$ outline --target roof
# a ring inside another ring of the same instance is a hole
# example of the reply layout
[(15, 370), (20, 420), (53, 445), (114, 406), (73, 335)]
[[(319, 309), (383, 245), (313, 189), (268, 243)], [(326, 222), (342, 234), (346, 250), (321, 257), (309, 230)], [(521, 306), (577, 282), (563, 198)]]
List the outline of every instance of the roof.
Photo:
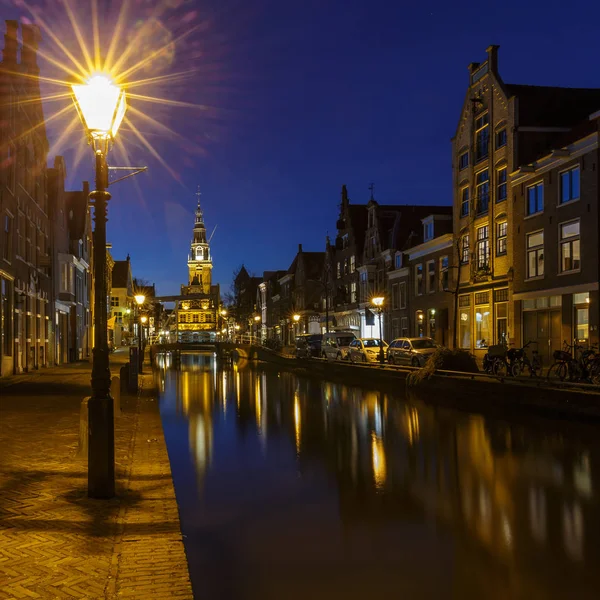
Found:
[[(400, 216), (393, 222), (393, 227), (386, 230), (380, 231), (381, 239), (386, 248), (392, 248), (402, 250), (419, 243), (423, 240), (423, 228), (422, 219), (432, 215), (452, 215), (452, 205), (400, 205), (392, 207), (397, 211), (393, 214)], [(389, 225), (390, 221), (390, 217), (386, 215), (383, 220), (384, 227)]]
[(367, 205), (362, 205), (350, 204), (348, 207), (349, 214), (355, 242), (358, 254), (362, 254), (364, 246), (365, 235), (368, 223), (368, 216)]
[(70, 191), (65, 193), (66, 210), (69, 217), (69, 230), (71, 239), (76, 240), (82, 240), (85, 236), (87, 211), (87, 194), (83, 191)]
[(129, 261), (126, 260), (122, 261), (115, 261), (114, 264), (112, 274), (112, 288), (127, 288), (130, 274), (130, 265)]
[(582, 120), (600, 108), (600, 89), (592, 88), (574, 88), (510, 84), (504, 84), (508, 97), (518, 96), (519, 126), (542, 127), (569, 127)]
[(303, 252), (303, 260), (306, 279), (316, 280), (320, 278), (322, 274), (325, 260), (325, 252)]

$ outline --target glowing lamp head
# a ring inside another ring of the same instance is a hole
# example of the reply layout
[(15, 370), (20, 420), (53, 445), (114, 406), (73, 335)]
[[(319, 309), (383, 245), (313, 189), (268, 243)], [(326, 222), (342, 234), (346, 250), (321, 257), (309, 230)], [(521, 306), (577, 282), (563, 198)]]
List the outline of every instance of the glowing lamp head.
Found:
[(375, 297), (371, 299), (372, 304), (378, 307), (379, 307), (383, 306), (384, 300), (384, 298), (380, 296), (379, 297)]
[(146, 323), (148, 319), (145, 315), (141, 317), (141, 321), (144, 325)]
[(261, 319), (262, 318), (258, 315), (254, 316), (255, 323), (256, 322), (258, 323)]
[(221, 316), (226, 316), (227, 314), (227, 310), (223, 309), (220, 312)]
[(235, 326), (235, 330), (239, 330), (240, 328), (240, 326), (236, 324)]
[(85, 84), (75, 84), (71, 86), (75, 105), (82, 121), (93, 141), (111, 139), (115, 137), (124, 117), (127, 108), (126, 95), (123, 89), (114, 83), (110, 77), (104, 74), (95, 74), (89, 78)]
[(138, 294), (134, 296), (134, 297), (137, 304), (140, 305), (144, 304), (145, 300), (145, 296), (142, 294)]
[(300, 319), (300, 315), (298, 314), (294, 314), (293, 316), (293, 320), (296, 322), (298, 322)]

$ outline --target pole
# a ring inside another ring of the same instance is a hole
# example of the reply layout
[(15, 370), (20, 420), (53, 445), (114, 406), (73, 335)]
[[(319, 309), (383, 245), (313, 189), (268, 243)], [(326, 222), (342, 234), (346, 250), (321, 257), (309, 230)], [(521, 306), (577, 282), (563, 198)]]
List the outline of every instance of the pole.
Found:
[(380, 353), (380, 364), (383, 365), (385, 361), (384, 359), (383, 342), (382, 332), (381, 317), (382, 310), (380, 307), (378, 310), (379, 326), (380, 350), (379, 355)]
[(114, 445), (114, 409), (110, 389), (111, 378), (109, 364), (107, 325), (107, 266), (106, 243), (107, 203), (111, 196), (106, 190), (108, 184), (106, 158), (101, 150), (96, 150), (96, 190), (90, 193), (90, 197), (94, 204), (94, 276), (96, 287), (94, 302), (94, 341), (91, 383), (92, 393), (88, 403), (88, 496), (92, 498), (112, 498), (115, 494)]
[(143, 333), (143, 325), (141, 319), (140, 311), (138, 306), (138, 326), (139, 330), (138, 341), (138, 364), (139, 374), (142, 374), (143, 364), (143, 353), (142, 355), (143, 349), (142, 339)]

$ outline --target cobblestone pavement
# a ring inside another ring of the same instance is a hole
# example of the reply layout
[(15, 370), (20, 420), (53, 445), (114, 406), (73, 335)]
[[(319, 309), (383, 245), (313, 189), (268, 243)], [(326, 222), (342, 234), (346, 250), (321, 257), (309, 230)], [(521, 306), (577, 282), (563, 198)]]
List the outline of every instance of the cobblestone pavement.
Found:
[[(78, 456), (80, 403), (90, 392), (90, 364), (78, 363), (0, 380), (0, 599), (41, 598), (142, 598), (146, 599), (193, 598), (168, 457), (156, 399), (152, 394), (152, 375), (144, 375), (142, 393), (121, 398), (121, 414), (115, 417), (115, 447), (117, 498), (110, 500), (87, 499), (87, 456)], [(127, 359), (126, 353), (118, 352), (110, 356), (113, 376)]]

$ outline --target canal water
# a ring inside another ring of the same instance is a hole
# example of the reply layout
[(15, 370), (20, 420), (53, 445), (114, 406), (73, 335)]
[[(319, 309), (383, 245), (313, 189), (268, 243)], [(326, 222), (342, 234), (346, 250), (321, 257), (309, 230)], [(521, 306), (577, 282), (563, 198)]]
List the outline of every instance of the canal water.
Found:
[(180, 370), (171, 369), (169, 357), (159, 356), (156, 374), (160, 389), (160, 404), (194, 593), (199, 600), (226, 599), (298, 600), (387, 598), (426, 599), (598, 599), (600, 595), (600, 439), (598, 426), (549, 420), (505, 420), (435, 407), (400, 391), (395, 395), (308, 378), (266, 367), (239, 363), (221, 368), (211, 354), (184, 354)]

